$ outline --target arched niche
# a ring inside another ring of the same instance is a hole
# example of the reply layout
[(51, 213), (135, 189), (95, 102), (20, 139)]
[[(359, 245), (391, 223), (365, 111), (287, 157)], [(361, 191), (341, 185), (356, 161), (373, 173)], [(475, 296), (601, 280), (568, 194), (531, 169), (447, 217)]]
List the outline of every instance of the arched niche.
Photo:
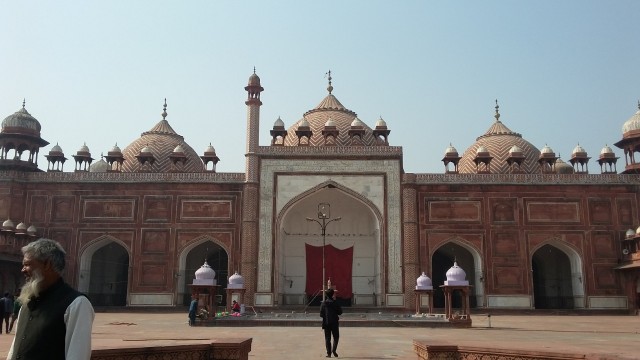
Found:
[[(177, 274), (177, 304), (188, 305), (191, 299), (191, 291), (188, 285), (193, 283), (195, 273), (206, 261), (216, 274), (217, 285), (222, 289), (226, 288), (227, 282), (230, 275), (229, 262), (229, 249), (208, 235), (197, 238), (181, 250), (179, 258), (179, 270)], [(225, 304), (225, 294), (221, 290), (218, 300), (221, 306)]]
[(576, 250), (569, 245), (557, 239), (553, 239), (532, 249), (531, 256), (534, 308), (539, 309), (568, 309), (584, 307), (584, 281), (581, 258)]
[(130, 253), (126, 245), (118, 239), (108, 235), (104, 235), (89, 243), (82, 251), (80, 258), (80, 267), (78, 283), (78, 290), (86, 294), (89, 298), (94, 306), (126, 306), (127, 302), (129, 287), (130, 257)]
[(376, 207), (368, 200), (357, 193), (339, 184), (330, 181), (318, 185), (297, 196), (287, 203), (277, 217), (275, 238), (276, 258), (274, 285), (280, 304), (289, 305), (317, 304), (312, 294), (305, 294), (306, 276), (306, 259), (305, 244), (322, 247), (323, 241), (321, 225), (314, 221), (309, 221), (305, 218), (318, 219), (318, 205), (322, 203), (330, 204), (330, 220), (340, 217), (340, 221), (327, 222), (324, 244), (331, 245), (340, 250), (353, 247), (352, 268), (350, 300), (342, 305), (365, 306), (381, 306), (384, 301), (384, 248), (381, 229), (382, 217)]
[[(443, 285), (446, 278), (446, 272), (454, 265), (454, 261), (466, 272), (466, 278), (471, 286), (470, 295), (470, 308), (484, 307), (484, 278), (482, 258), (479, 251), (474, 247), (461, 238), (456, 238), (451, 239), (434, 250), (431, 258), (432, 276), (432, 281), (434, 288), (434, 308), (444, 308), (444, 295), (439, 286)], [(459, 306), (460, 298), (459, 300), (457, 292), (454, 298), (454, 307)]]

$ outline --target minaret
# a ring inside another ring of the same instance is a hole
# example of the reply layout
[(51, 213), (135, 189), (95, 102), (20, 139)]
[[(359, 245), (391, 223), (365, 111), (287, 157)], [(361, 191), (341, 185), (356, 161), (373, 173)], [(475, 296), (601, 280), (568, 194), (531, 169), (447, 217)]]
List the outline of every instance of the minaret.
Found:
[(246, 151), (246, 182), (258, 182), (258, 160), (256, 155), (259, 145), (259, 130), (260, 108), (262, 104), (260, 98), (260, 94), (264, 89), (260, 84), (260, 78), (256, 75), (254, 67), (254, 73), (249, 77), (248, 84), (245, 88), (248, 94), (248, 99), (244, 102), (247, 106), (247, 128)]
[[(242, 273), (245, 277), (246, 290), (245, 297), (252, 305), (254, 302), (254, 296), (258, 286), (257, 276), (259, 231), (258, 227), (259, 211), (259, 158), (258, 154), (259, 142), (259, 111), (262, 104), (260, 100), (260, 93), (264, 90), (261, 86), (259, 77), (255, 73), (255, 67), (254, 72), (250, 77), (245, 89), (248, 93), (247, 106), (247, 128), (245, 182), (242, 204), (241, 261), (240, 265)], [(236, 262), (233, 267), (238, 267)]]

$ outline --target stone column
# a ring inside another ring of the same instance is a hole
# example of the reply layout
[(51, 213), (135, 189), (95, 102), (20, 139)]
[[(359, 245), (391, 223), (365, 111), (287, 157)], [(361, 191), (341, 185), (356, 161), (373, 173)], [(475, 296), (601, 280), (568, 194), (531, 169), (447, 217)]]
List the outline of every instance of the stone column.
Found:
[(415, 188), (415, 184), (416, 178), (415, 174), (403, 174), (402, 180), (402, 184), (403, 248), (403, 267), (404, 289), (406, 302), (405, 307), (413, 310), (416, 306), (416, 296), (409, 296), (410, 292), (415, 286), (416, 280), (420, 274), (419, 253), (418, 218), (417, 203), (417, 192)]

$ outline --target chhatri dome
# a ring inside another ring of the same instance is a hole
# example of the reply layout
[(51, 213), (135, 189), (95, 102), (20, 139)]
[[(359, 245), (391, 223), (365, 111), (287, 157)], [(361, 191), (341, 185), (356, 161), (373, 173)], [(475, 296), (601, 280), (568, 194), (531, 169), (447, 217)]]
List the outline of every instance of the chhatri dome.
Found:
[(41, 129), (41, 125), (38, 120), (33, 117), (25, 108), (26, 101), (23, 100), (22, 108), (13, 114), (8, 116), (2, 121), (1, 128), (2, 133), (12, 133), (40, 137)]
[(496, 99), (495, 114), (495, 121), (485, 133), (477, 138), (475, 143), (468, 148), (464, 153), (459, 163), (459, 173), (477, 173), (477, 166), (474, 160), (477, 154), (478, 148), (484, 148), (492, 158), (490, 166), (491, 173), (511, 173), (507, 160), (510, 156), (510, 151), (515, 147), (521, 151), (525, 158), (519, 169), (525, 173), (540, 173), (538, 159), (540, 155), (540, 151), (533, 145), (523, 138), (521, 134), (512, 131), (500, 121), (499, 105)]
[(182, 172), (204, 172), (204, 165), (198, 154), (185, 142), (183, 137), (175, 132), (166, 119), (167, 115), (166, 109), (167, 105), (165, 100), (162, 116), (164, 118), (151, 129), (141, 134), (141, 137), (129, 144), (123, 151), (123, 155), (126, 160), (123, 164), (122, 169), (123, 172), (136, 172), (141, 170), (142, 166), (136, 158), (143, 149), (146, 154), (153, 155), (154, 161), (151, 167), (151, 171), (163, 173), (168, 172), (174, 169), (170, 157), (174, 152), (177, 147), (181, 147), (186, 159)]
[(356, 113), (348, 109), (332, 94), (333, 88), (331, 81), (331, 71), (328, 75), (329, 84), (327, 88), (328, 94), (315, 108), (304, 113), (303, 118), (298, 121), (288, 128), (284, 146), (298, 146), (298, 137), (296, 133), (299, 126), (308, 126), (312, 134), (309, 146), (320, 146), (325, 145), (324, 139), (322, 133), (326, 126), (335, 126), (338, 132), (335, 143), (336, 146), (347, 146), (352, 145), (349, 134), (350, 130), (355, 129), (362, 131), (361, 140), (358, 145), (365, 146), (370, 146), (376, 143), (373, 130), (358, 118)]

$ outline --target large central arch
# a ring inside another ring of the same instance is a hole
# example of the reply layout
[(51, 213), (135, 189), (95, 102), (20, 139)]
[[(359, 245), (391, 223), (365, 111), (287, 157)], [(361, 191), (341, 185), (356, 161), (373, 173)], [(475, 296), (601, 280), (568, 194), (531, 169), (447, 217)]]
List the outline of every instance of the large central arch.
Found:
[(326, 227), (325, 244), (341, 250), (353, 248), (352, 269), (352, 294), (342, 294), (349, 298), (348, 304), (359, 306), (375, 306), (382, 305), (384, 298), (384, 246), (381, 235), (382, 218), (376, 207), (360, 195), (332, 181), (319, 185), (299, 195), (287, 203), (277, 217), (276, 224), (274, 288), (280, 304), (287, 305), (306, 305), (313, 296), (305, 293), (306, 277), (306, 262), (305, 244), (322, 247), (323, 241), (321, 226), (313, 221), (307, 221), (306, 218), (317, 219), (319, 203), (330, 203), (331, 220), (340, 217), (340, 221), (331, 222)]

